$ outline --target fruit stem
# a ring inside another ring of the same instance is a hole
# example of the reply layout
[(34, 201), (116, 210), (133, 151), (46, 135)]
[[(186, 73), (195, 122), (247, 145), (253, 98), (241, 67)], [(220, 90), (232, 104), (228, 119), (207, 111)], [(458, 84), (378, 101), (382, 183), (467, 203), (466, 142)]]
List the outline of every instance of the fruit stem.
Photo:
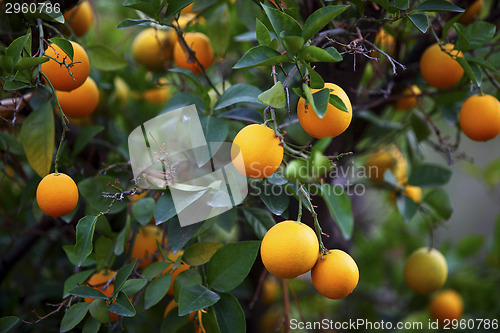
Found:
[(292, 155), (298, 156), (303, 158), (307, 160), (309, 157), (307, 154), (302, 151), (301, 151), (294, 149), (291, 147), (282, 139), (282, 144), (285, 150), (286, 150), (291, 153), (292, 153)]
[(299, 203), (298, 214), (297, 221), (300, 222), (301, 222), (302, 212), (302, 194), (299, 190)]
[(299, 197), (300, 205), (301, 201), (300, 198), (302, 193), (306, 201), (311, 209), (311, 212), (314, 222), (315, 231), (317, 235), (320, 247), (320, 251), (322, 254), (327, 253), (328, 253), (328, 251), (324, 245), (322, 239), (321, 234), (322, 236), (322, 229), (317, 218), (317, 214), (315, 211), (309, 196), (305, 189), (303, 185), (300, 185), (299, 189), (300, 189)]

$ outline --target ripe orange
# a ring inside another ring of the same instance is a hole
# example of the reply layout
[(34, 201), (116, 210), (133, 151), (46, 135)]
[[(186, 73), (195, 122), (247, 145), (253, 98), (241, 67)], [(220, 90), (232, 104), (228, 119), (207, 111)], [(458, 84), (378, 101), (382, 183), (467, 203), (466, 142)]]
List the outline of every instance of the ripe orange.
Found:
[(267, 270), (273, 275), (279, 278), (288, 279), (294, 278), (309, 271), (316, 263), (319, 251), (319, 244), (318, 239), (314, 231), (308, 225), (295, 221), (288, 220), (278, 223), (268, 230), (263, 239), (260, 251), (263, 263)]
[(39, 207), (44, 213), (52, 217), (58, 217), (66, 215), (72, 212), (78, 204), (79, 195), (77, 186), (71, 177), (62, 173), (57, 174), (51, 173), (43, 178), (38, 185), (36, 193), (36, 199)]
[(464, 73), (463, 69), (455, 59), (458, 57), (463, 57), (462, 51), (453, 50), (454, 44), (449, 43), (441, 45), (445, 51), (441, 50), (440, 45), (437, 43), (428, 47), (421, 56), (420, 63), (420, 72), (424, 79), (431, 85), (437, 88), (447, 88), (452, 86), (459, 82)]
[(443, 286), (447, 278), (448, 270), (446, 260), (442, 254), (437, 250), (424, 247), (413, 252), (406, 262), (404, 270), (404, 275), (406, 283), (414, 292), (421, 294), (430, 294)]
[(265, 125), (253, 124), (245, 127), (236, 134), (231, 149), (231, 156), (234, 166), (241, 174), (254, 179), (264, 178), (269, 176), (275, 172), (281, 164), (283, 158), (284, 150), (280, 143), (280, 139), (275, 136), (275, 132), (270, 128)]
[[(183, 262), (181, 262), (181, 264), (178, 268), (173, 271), (172, 272), (173, 264), (170, 264), (162, 273), (162, 274), (169, 273), (169, 271), (172, 275), (172, 281), (170, 285), (169, 289), (166, 294), (173, 296), (174, 294), (174, 283), (177, 276), (182, 272), (189, 269), (190, 267), (189, 265)], [(169, 251), (167, 254), (168, 259), (173, 262), (175, 262), (178, 258), (182, 256), (184, 252), (183, 250), (179, 250), (178, 252), (174, 254), (173, 252)]]
[(64, 17), (66, 21), (69, 25), (76, 36), (80, 37), (86, 34), (93, 22), (94, 18), (91, 5), (88, 1), (82, 1), (80, 4), (74, 7), (65, 13), (64, 12)]
[(380, 182), (384, 180), (384, 174), (386, 170), (390, 169), (399, 183), (405, 183), (407, 180), (407, 162), (400, 150), (395, 145), (381, 147), (381, 148), (369, 155), (366, 164), (368, 176), (374, 181)]
[(99, 90), (94, 80), (89, 76), (81, 86), (69, 92), (63, 91), (56, 91), (56, 96), (60, 104), (65, 115), (71, 118), (83, 118), (93, 113), (97, 107), (99, 100)]
[(461, 108), (459, 116), (459, 122), (463, 132), (471, 139), (477, 141), (486, 141), (495, 138), (500, 132), (500, 102), (493, 96), (486, 94), (484, 95), (474, 95), (468, 98), (464, 103)]
[(136, 62), (143, 65), (152, 71), (158, 71), (164, 69), (167, 63), (172, 61), (174, 44), (177, 40), (177, 36), (174, 30), (170, 28), (167, 30), (160, 30), (152, 28), (149, 28), (139, 33), (135, 38), (132, 45), (132, 52)]
[[(191, 49), (198, 60), (205, 70), (209, 68), (212, 63), (214, 58), (214, 53), (209, 38), (204, 34), (197, 32), (190, 33), (186, 33), (184, 36), (186, 43)], [(193, 73), (198, 74), (202, 72), (202, 70), (198, 64), (188, 53), (186, 53), (178, 40), (174, 48), (174, 58), (177, 66), (191, 70)]]
[(358, 283), (359, 279), (359, 270), (357, 264), (350, 255), (343, 251), (335, 249), (326, 254), (323, 259), (320, 255), (311, 271), (311, 277), (313, 284), (317, 291), (325, 297), (332, 299), (340, 299), (346, 297), (354, 290)]
[(157, 226), (153, 225), (147, 225), (145, 226), (141, 226), (140, 229), (135, 238), (131, 254), (131, 260), (136, 259), (138, 260), (138, 265), (140, 268), (144, 268), (150, 265), (152, 262), (158, 249), (156, 241), (157, 241), (161, 244), (163, 236), (162, 229)]
[[(331, 104), (328, 104), (326, 113), (323, 118), (319, 118), (314, 110), (311, 106), (305, 107), (306, 100), (304, 98), (300, 98), (297, 106), (297, 113), (300, 125), (308, 134), (315, 138), (320, 139), (326, 137), (335, 137), (343, 133), (350, 125), (352, 118), (352, 107), (348, 96), (342, 88), (332, 83), (325, 83), (325, 87), (331, 90), (331, 95), (336, 95), (343, 101), (347, 108), (348, 112), (345, 112), (337, 108)], [(320, 90), (321, 89), (311, 89), (312, 94)]]
[(65, 91), (69, 91), (77, 88), (83, 84), (89, 75), (90, 69), (89, 59), (84, 49), (78, 44), (76, 42), (70, 41), (73, 47), (74, 53), (73, 61), (55, 44), (51, 43), (45, 51), (46, 55), (58, 60), (60, 62), (67, 65), (73, 76), (68, 72), (68, 68), (64, 65), (58, 63), (52, 59), (42, 64), (41, 67), (42, 72), (47, 76), (55, 90)]
[(469, 24), (478, 18), (483, 8), (483, 0), (476, 0), (468, 7), (466, 9), (462, 16), (459, 18), (458, 22), (465, 25)]
[(406, 97), (402, 97), (397, 100), (396, 105), (396, 109), (401, 110), (408, 110), (416, 106), (417, 104), (417, 99), (419, 94), (420, 96), (421, 92), (421, 90), (415, 85), (413, 85), (409, 88), (407, 88), (402, 91), (403, 95), (409, 95)]
[[(112, 282), (108, 284), (110, 280), (115, 278), (116, 271), (110, 270), (103, 270), (96, 273), (91, 276), (87, 282), (88, 285), (101, 292), (108, 297), (112, 296), (114, 289), (114, 283)], [(117, 321), (119, 317), (117, 314), (110, 312), (110, 318), (111, 322)], [(89, 303), (95, 300), (92, 298), (84, 298), (84, 301)]]
[(463, 312), (464, 305), (461, 296), (454, 290), (448, 289), (438, 292), (433, 298), (430, 303), (430, 313), (432, 318), (439, 321), (442, 324), (446, 318), (450, 320), (456, 319), (459, 320)]
[(150, 103), (158, 105), (163, 105), (170, 99), (171, 95), (171, 87), (168, 82), (165, 78), (159, 78), (159, 86), (156, 88), (149, 89), (143, 92), (142, 97)]

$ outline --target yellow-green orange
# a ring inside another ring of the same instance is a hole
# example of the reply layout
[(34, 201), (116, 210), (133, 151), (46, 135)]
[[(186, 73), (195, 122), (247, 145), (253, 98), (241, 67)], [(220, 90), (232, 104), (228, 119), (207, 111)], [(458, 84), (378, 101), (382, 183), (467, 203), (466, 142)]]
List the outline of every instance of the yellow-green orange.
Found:
[(441, 48), (440, 45), (436, 43), (428, 47), (421, 56), (420, 63), (420, 71), (424, 79), (431, 85), (437, 88), (447, 88), (452, 86), (459, 82), (465, 72), (456, 59), (458, 57), (463, 57), (462, 51), (454, 50), (454, 44), (448, 43), (442, 45), (444, 52)]
[(52, 217), (58, 217), (66, 215), (72, 212), (77, 205), (79, 196), (77, 187), (72, 178), (65, 174), (61, 173), (57, 174), (53, 173), (44, 177), (40, 182), (37, 188), (36, 195), (36, 199), (39, 207), (44, 213)]
[(177, 35), (173, 29), (163, 30), (153, 28), (149, 28), (139, 33), (135, 38), (132, 45), (132, 52), (136, 62), (143, 65), (151, 71), (158, 71), (164, 69), (167, 63), (173, 59), (173, 53), (174, 45), (177, 39)]
[(311, 278), (314, 286), (319, 293), (325, 297), (332, 299), (340, 299), (350, 295), (357, 285), (359, 280), (359, 270), (357, 264), (351, 256), (342, 250), (335, 249), (326, 254), (323, 258), (319, 256), (315, 265), (311, 271)]
[(500, 102), (493, 96), (486, 94), (484, 95), (474, 95), (468, 98), (464, 103), (461, 108), (459, 116), (459, 121), (462, 131), (471, 139), (477, 141), (486, 141), (495, 138), (500, 132)]
[[(342, 88), (332, 83), (326, 83), (324, 88), (331, 89), (330, 95), (334, 95), (340, 98), (347, 108), (347, 112), (341, 110), (331, 104), (328, 104), (326, 112), (322, 118), (319, 117), (311, 106), (311, 105), (306, 106), (306, 101), (304, 98), (300, 98), (297, 106), (297, 113), (300, 125), (308, 134), (315, 138), (320, 139), (326, 137), (335, 137), (343, 133), (350, 125), (352, 118), (352, 107), (348, 96)], [(315, 93), (321, 89), (311, 89), (311, 93)]]
[(319, 244), (318, 239), (314, 231), (308, 226), (300, 222), (288, 220), (278, 223), (268, 230), (263, 239), (260, 251), (263, 263), (267, 270), (273, 275), (280, 278), (289, 279), (294, 278), (307, 272), (314, 266), (317, 260), (319, 251)]
[(404, 270), (404, 275), (406, 283), (410, 289), (419, 294), (428, 294), (437, 290), (443, 286), (447, 278), (448, 270), (446, 260), (442, 254), (437, 250), (424, 247), (413, 252), (406, 262)]
[(253, 124), (245, 127), (236, 134), (231, 149), (231, 158), (236, 169), (243, 175), (255, 179), (268, 177), (276, 171), (280, 165), (283, 159), (284, 150), (280, 143), (280, 139), (275, 136), (275, 132), (270, 128), (264, 125), (257, 124)]

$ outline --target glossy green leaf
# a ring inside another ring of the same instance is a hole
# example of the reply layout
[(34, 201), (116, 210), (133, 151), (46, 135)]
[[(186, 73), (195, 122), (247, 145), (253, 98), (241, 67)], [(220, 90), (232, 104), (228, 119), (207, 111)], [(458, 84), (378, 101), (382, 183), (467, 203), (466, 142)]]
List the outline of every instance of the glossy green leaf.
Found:
[(429, 19), (426, 13), (419, 13), (415, 14), (407, 15), (410, 20), (415, 26), (418, 29), (423, 33), (426, 33), (430, 25)]
[[(123, 6), (138, 10), (144, 13), (150, 17), (155, 17), (154, 12), (151, 1), (137, 0), (126, 0), (123, 2)], [(174, 10), (173, 6), (168, 6), (168, 9)], [(170, 16), (173, 12), (168, 11)], [(172, 1), (176, 3), (180, 1)]]
[(258, 95), (258, 100), (265, 104), (275, 108), (284, 108), (286, 105), (286, 98), (284, 89), (282, 84), (279, 80), (274, 86)]
[(70, 42), (70, 41), (65, 38), (55, 37), (49, 39), (50, 42), (55, 44), (56, 45), (68, 56), (71, 61), (73, 61), (74, 52), (73, 47), (73, 46)]
[(63, 294), (63, 298), (65, 298), (70, 295), (70, 291), (80, 285), (90, 277), (95, 271), (96, 270), (90, 269), (92, 270), (87, 270), (79, 272), (70, 276), (64, 283)]
[(86, 319), (82, 328), (82, 333), (98, 333), (99, 330), (101, 326), (101, 323), (93, 318), (91, 317), (90, 316), (87, 320)]
[(274, 65), (286, 62), (290, 62), (289, 58), (285, 53), (283, 55), (270, 46), (259, 45), (252, 48), (247, 51), (239, 60), (233, 67), (233, 69), (240, 69), (253, 67), (263, 65)]
[[(312, 94), (312, 95), (314, 102), (315, 108), (314, 110), (319, 118), (323, 118), (327, 110), (328, 104), (329, 104), (330, 90), (327, 88), (325, 88)], [(310, 111), (305, 111), (308, 112)]]
[(448, 220), (451, 216), (453, 212), (453, 206), (450, 198), (447, 192), (440, 188), (434, 190), (429, 193), (424, 197), (423, 201), (432, 208), (434, 212), (440, 219), (444, 220)]
[(132, 215), (141, 225), (145, 225), (151, 221), (153, 217), (155, 209), (156, 203), (153, 198), (143, 198), (134, 203), (132, 207)]
[(176, 278), (174, 282), (174, 294), (175, 298), (178, 302), (181, 289), (189, 286), (198, 285), (202, 283), (202, 279), (200, 274), (197, 270), (191, 269), (190, 269), (180, 273)]
[(154, 24), (154, 20), (148, 19), (133, 19), (127, 18), (118, 24), (117, 28), (120, 29), (128, 28), (134, 26), (150, 26), (153, 22)]
[(316, 46), (307, 46), (299, 50), (298, 57), (304, 61), (309, 62), (337, 62), (342, 61), (342, 57), (338, 51), (333, 47), (329, 47), (325, 49), (320, 48)]
[(130, 297), (131, 296), (138, 292), (147, 284), (147, 280), (140, 278), (142, 279), (129, 279), (124, 283), (122, 289), (121, 287), (121, 291)]
[(398, 210), (405, 221), (407, 223), (411, 220), (416, 213), (418, 208), (417, 204), (410, 198), (407, 196), (403, 194), (399, 194), (396, 198), (396, 203)]
[(54, 119), (52, 109), (49, 103), (45, 103), (39, 108), (31, 112), (24, 121), (21, 128), (20, 137), (28, 162), (35, 172), (41, 177), (46, 176), (50, 171), (54, 153), (55, 133)]
[(78, 221), (76, 228), (76, 243), (74, 249), (76, 255), (78, 259), (77, 266), (81, 266), (84, 260), (92, 253), (93, 245), (92, 243), (95, 227), (97, 220), (97, 216), (85, 216)]
[(238, 103), (247, 103), (262, 104), (258, 99), (258, 95), (261, 93), (260, 89), (252, 85), (246, 84), (235, 84), (228, 89), (224, 93), (218, 100), (214, 107), (215, 111)]
[(91, 303), (83, 302), (79, 302), (81, 303), (76, 303), (71, 306), (65, 313), (61, 321), (60, 328), (59, 332), (67, 332), (71, 330), (83, 320), (89, 309)]
[(151, 264), (147, 267), (144, 270), (141, 275), (145, 278), (148, 279), (152, 279), (157, 276), (165, 270), (171, 263), (165, 261), (161, 261), (159, 262), (155, 262)]
[(100, 299), (107, 299), (108, 297), (98, 290), (88, 286), (83, 285), (73, 288), (70, 292), (70, 294), (75, 296), (87, 298)]
[(271, 41), (270, 33), (269, 32), (266, 26), (257, 18), (256, 19), (256, 38), (260, 45), (268, 46)]
[(98, 125), (89, 125), (81, 128), (76, 138), (74, 148), (73, 146), (72, 156), (75, 156), (79, 154), (90, 142), (95, 136), (104, 130), (104, 126)]
[(214, 242), (196, 242), (188, 247), (185, 251), (182, 257), (184, 262), (185, 262), (191, 266), (199, 266), (204, 264), (208, 262), (218, 249), (223, 246), (223, 244)]
[(121, 267), (118, 271), (115, 278), (114, 285), (114, 289), (112, 297), (114, 298), (122, 288), (130, 275), (132, 272), (136, 264), (136, 261), (133, 262)]
[(241, 120), (250, 122), (255, 123), (262, 123), (263, 121), (261, 113), (253, 109), (247, 108), (237, 108), (230, 110), (223, 113), (219, 114), (219, 117), (237, 120)]
[(289, 54), (296, 55), (303, 47), (305, 42), (303, 38), (299, 36), (282, 36), (281, 39), (283, 46), (287, 51)]
[(109, 306), (109, 311), (110, 311), (121, 316), (130, 317), (131, 317), (135, 316), (136, 312), (135, 308), (134, 307), (130, 301), (127, 295), (122, 292), (121, 291), (115, 301), (110, 305)]
[[(275, 184), (261, 182), (259, 185), (260, 193), (259, 191), (259, 196), (266, 206), (273, 214), (278, 215), (282, 215), (288, 207), (289, 203), (289, 196), (285, 192), (283, 187)], [(266, 227), (270, 226), (274, 225), (274, 220), (272, 224), (270, 223), (265, 225)], [(249, 209), (255, 209), (254, 207)], [(266, 219), (270, 221), (269, 218)]]
[(220, 298), (218, 302), (214, 304), (214, 308), (217, 319), (217, 322), (221, 333), (246, 332), (246, 324), (245, 315), (243, 310), (237, 299), (233, 296), (229, 294), (225, 293), (219, 294)]
[(178, 312), (179, 316), (183, 316), (196, 311), (201, 310), (210, 306), (214, 304), (218, 301), (220, 297), (214, 292), (201, 285), (195, 285), (191, 286), (184, 287), (180, 290), (179, 297), (179, 308)]
[(443, 11), (448, 12), (464, 12), (464, 9), (461, 8), (457, 6), (451, 2), (444, 0), (428, 0), (426, 1), (425, 1), (419, 5), (413, 10), (418, 11), (422, 11), (439, 12)]
[(2, 333), (6, 333), (13, 329), (17, 324), (19, 322), (19, 318), (14, 316), (7, 316), (0, 318), (0, 332)]
[(179, 12), (184, 8), (193, 2), (193, 0), (169, 0), (168, 3), (167, 9), (165, 14), (165, 18), (167, 18), (174, 14)]
[(5, 54), (13, 59), (13, 64), (16, 65), (21, 58), (22, 56), (22, 52), (27, 42), (30, 38), (31, 34), (29, 31), (26, 35), (23, 35), (17, 38), (13, 41), (10, 44), (5, 50)]
[(89, 304), (91, 304), (89, 309), (91, 316), (97, 320), (102, 323), (108, 323), (110, 318), (109, 317), (109, 312), (106, 303), (103, 299), (95, 299)]
[(101, 44), (91, 45), (86, 47), (86, 51), (93, 66), (100, 70), (107, 71), (112, 71), (126, 67), (128, 63), (124, 58), (109, 47)]
[(145, 290), (144, 305), (145, 309), (148, 309), (158, 303), (166, 294), (169, 288), (172, 281), (172, 276), (169, 272), (154, 279)]
[(349, 197), (342, 188), (328, 184), (323, 184), (321, 187), (321, 195), (325, 201), (329, 210), (331, 215), (334, 219), (342, 233), (343, 237), (346, 239), (350, 239), (353, 231), (354, 223), (351, 201)]
[(250, 225), (255, 235), (260, 239), (262, 239), (269, 229), (276, 223), (271, 215), (265, 210), (259, 208), (251, 207), (247, 207), (249, 208), (244, 208), (243, 212), (245, 217), (246, 222)]
[(156, 224), (158, 225), (165, 222), (169, 220), (177, 214), (173, 200), (171, 194), (168, 192), (161, 197), (156, 204), (154, 212), (154, 216)]
[[(116, 180), (114, 177), (103, 175), (97, 177), (87, 178), (78, 183), (78, 188), (82, 196), (91, 207), (98, 212), (106, 212), (113, 200), (112, 198), (106, 198), (101, 195), (104, 193), (113, 194), (121, 191), (107, 184), (114, 184)], [(110, 209), (110, 213), (113, 214), (118, 212), (125, 208), (127, 204), (126, 199), (121, 201), (115, 201)]]
[(193, 236), (201, 226), (203, 224), (198, 223), (182, 227), (180, 225), (179, 220), (176, 218), (169, 221), (167, 233), (170, 244), (174, 253), (181, 249)]
[[(238, 286), (245, 278), (248, 274), (255, 260), (260, 245), (260, 241), (242, 241), (235, 243), (227, 244), (218, 250), (209, 261), (207, 269), (207, 279), (210, 287), (218, 291), (228, 292)], [(234, 258), (238, 258), (238, 260), (234, 260)]]
[(411, 174), (408, 181), (408, 184), (416, 186), (425, 187), (435, 187), (443, 185), (447, 183), (450, 179), (452, 174), (451, 170), (442, 166), (433, 164), (422, 164), (413, 167)]
[(321, 75), (314, 70), (309, 63), (306, 62), (305, 65), (307, 67), (308, 71), (310, 86), (311, 88), (316, 89), (321, 89), (324, 87), (324, 83), (325, 83)]
[(346, 5), (330, 5), (322, 7), (311, 14), (307, 19), (303, 26), (302, 36), (306, 41), (310, 39), (317, 33), (322, 29), (336, 17), (344, 12), (350, 6)]
[(285, 36), (302, 36), (302, 30), (300, 26), (294, 18), (287, 14), (279, 10), (261, 4), (278, 38)]

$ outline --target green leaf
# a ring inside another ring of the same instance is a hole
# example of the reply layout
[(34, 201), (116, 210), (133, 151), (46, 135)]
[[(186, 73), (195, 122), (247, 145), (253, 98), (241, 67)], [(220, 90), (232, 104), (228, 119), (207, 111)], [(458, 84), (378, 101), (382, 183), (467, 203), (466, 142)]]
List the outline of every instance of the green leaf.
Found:
[(89, 309), (90, 311), (91, 316), (99, 321), (99, 322), (104, 323), (108, 323), (109, 319), (109, 312), (106, 303), (103, 299), (95, 299), (89, 304), (91, 304)]
[[(214, 304), (214, 309), (216, 314), (217, 320), (218, 325), (221, 333), (246, 332), (246, 324), (245, 315), (243, 310), (237, 299), (233, 296), (229, 294), (225, 293), (219, 294), (220, 298), (218, 302)], [(230, 316), (226, 314), (231, 314)]]
[(65, 298), (70, 295), (70, 291), (75, 288), (82, 284), (85, 281), (96, 271), (92, 269), (90, 270), (85, 270), (70, 276), (64, 283), (63, 294), (63, 298)]
[(159, 261), (161, 262), (155, 262), (151, 264), (143, 271), (142, 276), (147, 279), (152, 279), (162, 273), (171, 263), (163, 261)]
[(227, 3), (222, 3), (221, 5), (210, 11), (203, 16), (206, 18), (206, 27), (207, 35), (214, 50), (215, 54), (219, 56), (223, 56), (226, 54), (229, 44), (231, 40), (231, 15)]
[(104, 130), (104, 126), (98, 125), (90, 125), (82, 127), (78, 134), (73, 148), (72, 155), (73, 157), (78, 155), (85, 147), (96, 135)]
[(259, 208), (249, 207), (243, 209), (244, 216), (246, 221), (250, 226), (256, 236), (260, 239), (262, 239), (269, 229), (276, 223), (271, 215), (265, 210)]
[(87, 298), (100, 299), (107, 299), (109, 298), (100, 291), (91, 287), (83, 285), (84, 286), (80, 286), (73, 288), (70, 292), (70, 294), (75, 296)]
[(201, 226), (203, 224), (198, 223), (182, 227), (180, 225), (179, 220), (176, 218), (171, 220), (168, 224), (168, 229), (167, 231), (170, 244), (174, 253), (181, 249), (193, 236)]
[(419, 142), (424, 140), (430, 136), (432, 132), (425, 118), (418, 113), (412, 113), (410, 119), (410, 124), (415, 134), (417, 139)]
[(286, 36), (302, 36), (302, 30), (300, 26), (294, 18), (287, 14), (279, 10), (261, 4), (278, 38)]
[(77, 266), (80, 267), (83, 262), (92, 252), (93, 246), (92, 241), (97, 220), (97, 216), (85, 216), (78, 221), (76, 228), (76, 243), (74, 249), (75, 254), (78, 260)]
[(423, 33), (426, 33), (430, 25), (429, 19), (426, 13), (418, 13), (417, 14), (407, 15), (410, 20), (415, 26), (418, 29)]
[(284, 90), (282, 83), (279, 80), (274, 86), (258, 95), (258, 100), (264, 104), (268, 105), (275, 108), (284, 108), (286, 105), (286, 98)]
[(440, 188), (434, 190), (429, 193), (424, 197), (423, 201), (430, 206), (438, 217), (443, 220), (448, 220), (451, 216), (453, 212), (453, 206), (450, 198), (447, 192)]
[(30, 70), (34, 67), (39, 65), (50, 60), (49, 58), (45, 57), (22, 57), (16, 65), (14, 69), (17, 71), (20, 70)]
[(185, 68), (175, 67), (176, 68), (169, 69), (168, 72), (175, 73), (177, 73), (188, 79), (193, 83), (198, 91), (204, 91), (204, 87), (197, 76), (190, 70)]
[(306, 62), (305, 65), (307, 67), (309, 76), (310, 86), (311, 88), (316, 89), (322, 89), (324, 86), (324, 81), (321, 75), (314, 70), (309, 63)]
[(60, 332), (66, 332), (71, 330), (83, 320), (89, 309), (91, 303), (83, 302), (79, 302), (81, 303), (76, 303), (71, 306), (66, 312), (62, 318), (60, 328)]
[(257, 18), (256, 19), (256, 38), (260, 45), (268, 46), (270, 44), (271, 40), (270, 34), (266, 26)]
[(261, 103), (258, 99), (258, 95), (261, 93), (260, 89), (252, 85), (246, 84), (235, 84), (228, 89), (224, 93), (218, 100), (214, 107), (215, 111), (238, 103), (252, 103), (261, 105)]
[(165, 19), (169, 18), (172, 15), (178, 12), (193, 2), (193, 0), (169, 0), (168, 3), (167, 9), (165, 15)]
[(240, 69), (253, 67), (263, 65), (274, 65), (285, 62), (290, 62), (289, 58), (285, 53), (283, 55), (271, 47), (262, 45), (260, 45), (252, 48), (247, 51), (233, 67), (233, 69)]
[(473, 50), (481, 47), (485, 44), (491, 41), (494, 37), (496, 30), (496, 26), (490, 23), (486, 22), (479, 21), (481, 22), (476, 22), (464, 28), (459, 23), (455, 23), (454, 26), (457, 32), (459, 39), (457, 44), (457, 48), (463, 51)]
[(250, 122), (255, 123), (261, 123), (263, 122), (262, 115), (257, 111), (253, 109), (247, 108), (236, 108), (219, 114), (219, 118), (220, 117), (237, 120), (241, 120)]
[(158, 225), (165, 222), (169, 220), (177, 214), (173, 200), (171, 194), (168, 192), (161, 197), (156, 204), (154, 212), (154, 216), (156, 224)]
[(8, 91), (14, 91), (32, 87), (28, 84), (27, 83), (16, 80), (11, 80), (13, 81), (6, 81), (3, 86), (3, 90)]
[(484, 245), (486, 239), (481, 235), (470, 235), (461, 239), (457, 245), (456, 250), (458, 256), (462, 258), (471, 257), (477, 254), (481, 249)]
[[(43, 8), (42, 12), (37, 11), (37, 15), (32, 15), (38, 18), (40, 18), (43, 20), (60, 23), (63, 24), (65, 23), (65, 18), (64, 20), (63, 12), (59, 10), (59, 11), (54, 10), (53, 2), (51, 1), (46, 1), (42, 2), (38, 2), (38, 6), (44, 3), (46, 4)], [(34, 13), (28, 13), (24, 15), (27, 17), (32, 16), (30, 15)]]
[(166, 273), (152, 280), (152, 281), (146, 289), (144, 299), (144, 306), (146, 310), (155, 305), (165, 296), (172, 282), (172, 274)]
[[(219, 249), (210, 260), (208, 263), (207, 272), (207, 279), (210, 287), (218, 291), (228, 292), (238, 286), (245, 278), (248, 274), (256, 258), (261, 241), (242, 241), (240, 242), (228, 244)], [(238, 258), (238, 260), (233, 259)]]
[(417, 204), (410, 198), (407, 196), (403, 194), (399, 194), (396, 198), (396, 203), (398, 210), (402, 216), (406, 223), (408, 223), (413, 217), (416, 213), (418, 208)]
[(198, 285), (202, 283), (202, 279), (200, 274), (197, 270), (191, 269), (190, 269), (180, 273), (176, 278), (174, 282), (174, 295), (176, 300), (179, 300), (179, 296), (181, 289), (189, 286)]
[(129, 279), (126, 281), (121, 289), (121, 291), (130, 297), (131, 296), (138, 292), (147, 284), (147, 280), (140, 278), (142, 279)]
[(19, 318), (14, 316), (7, 316), (0, 318), (0, 332), (2, 333), (6, 333), (13, 329), (15, 325), (19, 322)]
[(303, 26), (302, 36), (306, 41), (310, 39), (324, 27), (329, 23), (336, 17), (344, 12), (350, 6), (346, 5), (330, 5), (322, 7), (311, 14), (307, 19)]
[(422, 11), (439, 12), (443, 11), (448, 12), (464, 12), (464, 9), (461, 8), (457, 6), (451, 2), (444, 0), (427, 0), (422, 3), (413, 10), (416, 11)]
[(153, 198), (143, 198), (134, 203), (132, 207), (132, 215), (141, 225), (145, 225), (151, 221), (153, 217), (154, 212), (156, 203)]
[[(78, 188), (81, 194), (86, 201), (88, 205), (98, 212), (103, 212), (107, 211), (113, 199), (102, 197), (103, 192), (112, 194), (120, 192), (118, 189), (107, 185), (110, 184), (115, 184), (116, 178), (105, 175), (95, 177), (87, 178), (78, 183)], [(127, 204), (126, 199), (121, 201), (115, 201), (110, 210), (110, 215), (118, 212), (125, 208)]]
[[(148, 16), (151, 17), (155, 17), (154, 12), (152, 5), (151, 0), (144, 1), (142, 0), (126, 0), (123, 2), (123, 6), (138, 10), (144, 13)], [(171, 10), (175, 10), (169, 6), (167, 8), (168, 16), (172, 15)], [(180, 2), (178, 1), (172, 1), (170, 2), (176, 3)], [(175, 8), (175, 5), (171, 6)]]
[(30, 39), (31, 33), (29, 32), (25, 35), (21, 36), (17, 38), (13, 41), (10, 44), (5, 50), (5, 55), (10, 57), (13, 58), (13, 64), (16, 65), (21, 58), (22, 57), (22, 53), (28, 39)]
[(325, 49), (320, 48), (315, 46), (306, 46), (299, 51), (298, 55), (299, 59), (300, 59), (306, 62), (337, 62), (342, 61), (342, 57), (338, 51), (333, 47), (329, 47)]
[[(289, 196), (285, 192), (283, 186), (276, 185), (266, 182), (260, 182), (256, 184), (258, 184), (260, 192), (259, 191), (259, 196), (266, 206), (273, 214), (278, 215), (282, 215), (288, 207), (289, 203)], [(274, 225), (274, 221), (270, 215), (266, 213), (267, 216), (271, 217), (271, 221), (268, 217), (266, 219), (273, 222), (268, 224), (265, 224), (266, 228), (271, 227)]]
[(331, 91), (327, 88), (319, 90), (313, 94), (312, 95), (314, 102), (314, 106), (315, 106), (314, 110), (318, 116), (319, 118), (323, 118), (326, 113), (329, 102), (330, 92)]
[(42, 178), (50, 172), (54, 152), (55, 132), (53, 113), (49, 103), (45, 103), (39, 108), (31, 112), (24, 121), (21, 128), (20, 137), (28, 162), (35, 172)]
[(205, 137), (206, 142), (210, 144), (210, 149), (203, 149), (195, 150), (195, 155), (198, 166), (203, 166), (213, 158), (217, 152), (221, 147), (227, 136), (229, 131), (227, 122), (225, 119), (211, 116), (201, 117), (200, 120), (201, 124)]
[(73, 60), (74, 53), (73, 46), (67, 39), (58, 37), (54, 37), (49, 39), (50, 42), (55, 44), (60, 47), (62, 51), (69, 57), (72, 62)]
[(83, 327), (82, 328), (82, 333), (98, 333), (99, 330), (101, 326), (101, 323), (93, 318), (89, 317), (84, 323)]
[(304, 45), (304, 41), (305, 42), (303, 38), (298, 36), (283, 36), (281, 38), (284, 48), (286, 49), (289, 54), (296, 55), (301, 50)]
[(116, 275), (114, 285), (114, 289), (112, 297), (114, 298), (122, 288), (135, 267), (136, 261), (133, 262), (128, 264), (120, 268)]
[(183, 261), (192, 266), (199, 266), (204, 264), (208, 262), (218, 249), (224, 245), (220, 243), (210, 242), (196, 242), (188, 247), (185, 251), (182, 257)]
[(184, 287), (180, 290), (179, 297), (179, 309), (178, 313), (180, 317), (196, 311), (201, 310), (210, 306), (214, 304), (218, 301), (220, 297), (214, 292), (201, 285), (195, 285), (191, 286)]
[(449, 169), (439, 165), (429, 164), (422, 164), (413, 167), (411, 174), (408, 181), (408, 184), (416, 186), (425, 187), (435, 187), (440, 186), (446, 184), (450, 180), (452, 173)]
[(339, 187), (328, 184), (323, 184), (321, 187), (321, 194), (326, 203), (332, 217), (333, 217), (342, 233), (344, 239), (350, 239), (353, 231), (354, 223), (353, 214), (351, 205), (351, 201), (349, 197), (345, 192), (343, 188), (340, 188), (340, 192), (338, 194)]
[(480, 58), (470, 57), (465, 57), (465, 58), (469, 64), (476, 64), (482, 67), (491, 71), (495, 72), (498, 70), (488, 61)]
[(127, 215), (124, 228), (120, 231), (118, 235), (116, 240), (116, 244), (114, 250), (114, 254), (116, 255), (120, 255), (124, 252), (125, 246), (129, 239), (130, 229), (130, 225), (131, 219), (130, 215)]
[(117, 297), (115, 302), (112, 303), (109, 307), (109, 311), (110, 311), (121, 316), (130, 317), (131, 317), (135, 316), (136, 312), (135, 308), (134, 307), (131, 303), (127, 295), (122, 292), (120, 292)]
[(116, 27), (119, 29), (121, 29), (128, 28), (134, 26), (150, 26), (152, 22), (153, 23), (156, 21), (149, 19), (130, 19), (128, 18), (119, 23), (120, 24)]
[(125, 59), (108, 46), (97, 44), (99, 45), (92, 45), (86, 47), (86, 51), (88, 55), (93, 66), (100, 70), (108, 71), (112, 71), (126, 67), (128, 63)]

